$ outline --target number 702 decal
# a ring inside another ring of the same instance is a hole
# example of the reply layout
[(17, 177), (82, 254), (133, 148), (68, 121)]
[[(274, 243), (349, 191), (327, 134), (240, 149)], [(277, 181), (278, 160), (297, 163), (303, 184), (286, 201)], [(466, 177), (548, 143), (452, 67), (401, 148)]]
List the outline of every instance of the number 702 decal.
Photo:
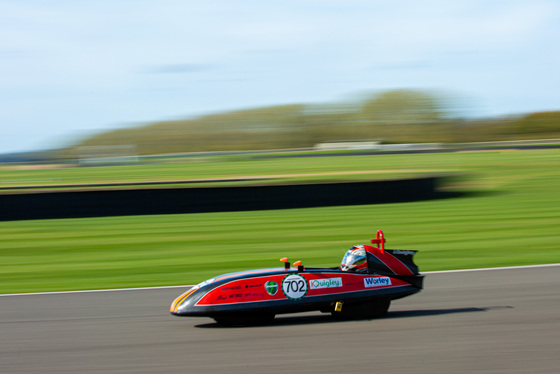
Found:
[(282, 290), (286, 297), (290, 299), (295, 300), (303, 298), (308, 292), (308, 285), (307, 281), (303, 276), (296, 274), (292, 274), (285, 277), (282, 282)]

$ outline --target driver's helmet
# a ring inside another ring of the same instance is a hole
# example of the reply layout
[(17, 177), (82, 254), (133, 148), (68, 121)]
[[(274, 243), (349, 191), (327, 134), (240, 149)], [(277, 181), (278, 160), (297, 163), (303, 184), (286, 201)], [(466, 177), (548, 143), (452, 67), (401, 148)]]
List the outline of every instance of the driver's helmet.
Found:
[(355, 245), (347, 251), (342, 260), (340, 269), (344, 271), (354, 271), (352, 272), (361, 271), (367, 269), (367, 262), (366, 253), (364, 245)]

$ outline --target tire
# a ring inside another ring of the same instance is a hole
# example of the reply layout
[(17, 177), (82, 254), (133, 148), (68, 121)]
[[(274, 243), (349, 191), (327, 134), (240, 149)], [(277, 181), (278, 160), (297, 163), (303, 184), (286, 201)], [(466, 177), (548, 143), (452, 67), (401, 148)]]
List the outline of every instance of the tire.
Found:
[(332, 316), (337, 319), (341, 320), (362, 319), (370, 319), (383, 316), (387, 314), (390, 304), (391, 299), (380, 299), (373, 301), (364, 303), (356, 304), (345, 304), (340, 312), (334, 311), (331, 312)]
[(261, 313), (257, 314), (229, 314), (225, 315), (215, 316), (213, 318), (218, 324), (225, 327), (244, 326), (253, 326), (262, 325), (270, 323), (274, 320), (275, 316), (273, 313)]

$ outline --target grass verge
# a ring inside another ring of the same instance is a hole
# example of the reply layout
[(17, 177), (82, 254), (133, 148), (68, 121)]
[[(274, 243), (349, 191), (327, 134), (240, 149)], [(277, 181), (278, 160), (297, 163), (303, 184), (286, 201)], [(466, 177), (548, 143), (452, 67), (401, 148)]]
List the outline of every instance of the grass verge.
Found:
[[(50, 220), (0, 222), (0, 293), (9, 293), (192, 284), (222, 273), (254, 268), (279, 266), (278, 258), (288, 256), (292, 261), (301, 260), (307, 266), (333, 266), (339, 263), (344, 252), (353, 244), (366, 243), (377, 229), (383, 229), (388, 240), (388, 248), (414, 249), (419, 250), (416, 260), (422, 271), (522, 265), (560, 262), (560, 192), (560, 150), (527, 150), (529, 151), (344, 157), (330, 158), (330, 167), (323, 164), (322, 169), (346, 171), (353, 159), (356, 163), (355, 168), (384, 166), (380, 169), (436, 169), (448, 172), (467, 173), (472, 176), (451, 187), (463, 193), (462, 197), (407, 203), (246, 212)], [(297, 167), (283, 166), (290, 172), (316, 170), (318, 160), (290, 159)]]

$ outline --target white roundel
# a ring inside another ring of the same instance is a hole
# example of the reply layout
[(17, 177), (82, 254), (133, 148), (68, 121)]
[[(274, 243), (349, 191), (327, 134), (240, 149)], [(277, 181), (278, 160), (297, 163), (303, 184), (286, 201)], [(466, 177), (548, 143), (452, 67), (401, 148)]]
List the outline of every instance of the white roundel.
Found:
[(302, 275), (293, 274), (285, 277), (282, 282), (282, 290), (285, 295), (286, 296), (291, 299), (299, 299), (304, 297), (308, 291), (308, 285), (307, 281)]

